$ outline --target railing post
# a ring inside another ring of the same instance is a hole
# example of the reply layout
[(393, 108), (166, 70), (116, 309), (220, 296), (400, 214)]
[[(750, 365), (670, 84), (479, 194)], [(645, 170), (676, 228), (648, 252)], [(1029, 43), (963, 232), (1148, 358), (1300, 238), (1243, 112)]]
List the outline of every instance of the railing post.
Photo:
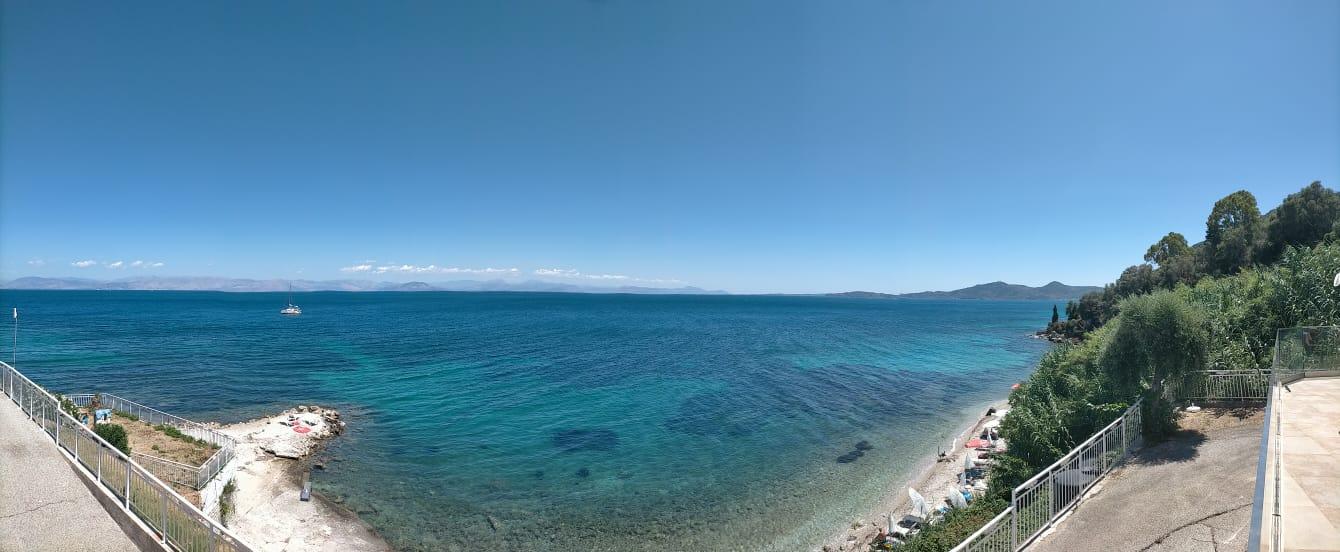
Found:
[(126, 472), (125, 487), (125, 492), (124, 497), (126, 508), (130, 510), (131, 482), (131, 476), (132, 466), (128, 458), (125, 467)]
[(1128, 452), (1127, 431), (1127, 427), (1129, 420), (1127, 416), (1123, 414), (1123, 418), (1121, 428), (1121, 458), (1124, 459)]
[(1011, 517), (1011, 551), (1017, 550), (1019, 541), (1019, 520), (1022, 510), (1018, 503), (1018, 488), (1014, 488), (1011, 493), (1011, 504), (1014, 513)]
[(168, 494), (159, 491), (161, 507), (161, 528), (162, 542), (167, 544), (168, 528), (167, 526)]

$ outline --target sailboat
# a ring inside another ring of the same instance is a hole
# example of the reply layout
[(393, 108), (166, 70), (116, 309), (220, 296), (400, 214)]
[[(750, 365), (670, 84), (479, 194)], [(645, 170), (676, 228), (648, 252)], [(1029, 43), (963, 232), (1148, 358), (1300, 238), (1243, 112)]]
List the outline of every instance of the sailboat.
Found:
[(301, 308), (292, 303), (292, 286), (290, 281), (289, 288), (288, 302), (287, 306), (280, 311), (280, 315), (294, 315), (292, 316), (300, 315), (302, 312)]

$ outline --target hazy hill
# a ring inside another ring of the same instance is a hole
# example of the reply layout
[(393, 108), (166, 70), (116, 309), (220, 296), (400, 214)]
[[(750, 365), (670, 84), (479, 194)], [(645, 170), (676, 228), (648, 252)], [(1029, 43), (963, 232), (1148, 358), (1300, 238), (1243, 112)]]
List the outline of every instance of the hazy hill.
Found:
[(1054, 281), (1040, 287), (1034, 287), (997, 281), (951, 291), (933, 291), (903, 294), (889, 294), (859, 291), (829, 294), (831, 296), (867, 298), (939, 299), (1013, 300), (1047, 300), (1062, 301), (1076, 299), (1088, 292), (1102, 291), (1102, 287), (1092, 286), (1070, 286)]

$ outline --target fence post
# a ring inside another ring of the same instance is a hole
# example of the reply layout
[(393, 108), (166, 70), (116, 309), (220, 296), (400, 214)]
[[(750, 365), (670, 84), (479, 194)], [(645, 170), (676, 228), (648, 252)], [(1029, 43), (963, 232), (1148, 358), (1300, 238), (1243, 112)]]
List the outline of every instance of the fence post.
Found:
[(161, 528), (162, 542), (167, 543), (168, 530), (167, 523), (168, 498), (166, 494), (160, 491), (159, 491), (161, 507)]
[(1127, 449), (1128, 445), (1127, 440), (1127, 433), (1128, 417), (1124, 415), (1121, 426), (1121, 458), (1124, 459), (1127, 454)]
[(1019, 538), (1019, 520), (1022, 510), (1018, 503), (1018, 489), (1017, 487), (1011, 491), (1011, 505), (1013, 509), (1013, 513), (1011, 516), (1011, 550), (1017, 550)]
[(126, 508), (130, 510), (131, 482), (131, 473), (132, 469), (129, 461), (127, 461), (125, 465), (126, 470), (125, 491), (124, 497)]

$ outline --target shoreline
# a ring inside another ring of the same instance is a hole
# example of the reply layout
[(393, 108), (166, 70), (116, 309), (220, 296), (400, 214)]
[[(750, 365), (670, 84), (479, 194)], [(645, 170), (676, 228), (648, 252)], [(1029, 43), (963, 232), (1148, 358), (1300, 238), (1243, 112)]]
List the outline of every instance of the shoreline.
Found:
[[(354, 551), (391, 551), (391, 547), (369, 524), (350, 509), (312, 490), (309, 501), (300, 500), (304, 473), (313, 468), (312, 458), (323, 450), (329, 440), (338, 436), (343, 425), (335, 411), (302, 406), (278, 414), (218, 427), (219, 431), (238, 439), (232, 479), (236, 488), (231, 497), (232, 509), (226, 524), (233, 532), (258, 550), (297, 551), (347, 550)], [(288, 424), (290, 417), (309, 422), (310, 430), (304, 434), (293, 431)]]
[(906, 489), (910, 487), (917, 489), (934, 508), (942, 503), (948, 487), (957, 483), (957, 476), (963, 464), (963, 458), (967, 451), (961, 446), (967, 436), (980, 432), (984, 424), (995, 417), (984, 414), (993, 407), (998, 413), (1008, 410), (1008, 396), (983, 403), (977, 414), (969, 417), (957, 427), (958, 431), (952, 434), (950, 444), (956, 449), (947, 451), (949, 460), (944, 462), (938, 461), (937, 453), (933, 451), (922, 457), (910, 468), (908, 476), (899, 486), (886, 490), (875, 500), (875, 504), (812, 550), (816, 552), (845, 552), (868, 551), (881, 527), (887, 528), (889, 515), (900, 518), (910, 507), (910, 499)]

